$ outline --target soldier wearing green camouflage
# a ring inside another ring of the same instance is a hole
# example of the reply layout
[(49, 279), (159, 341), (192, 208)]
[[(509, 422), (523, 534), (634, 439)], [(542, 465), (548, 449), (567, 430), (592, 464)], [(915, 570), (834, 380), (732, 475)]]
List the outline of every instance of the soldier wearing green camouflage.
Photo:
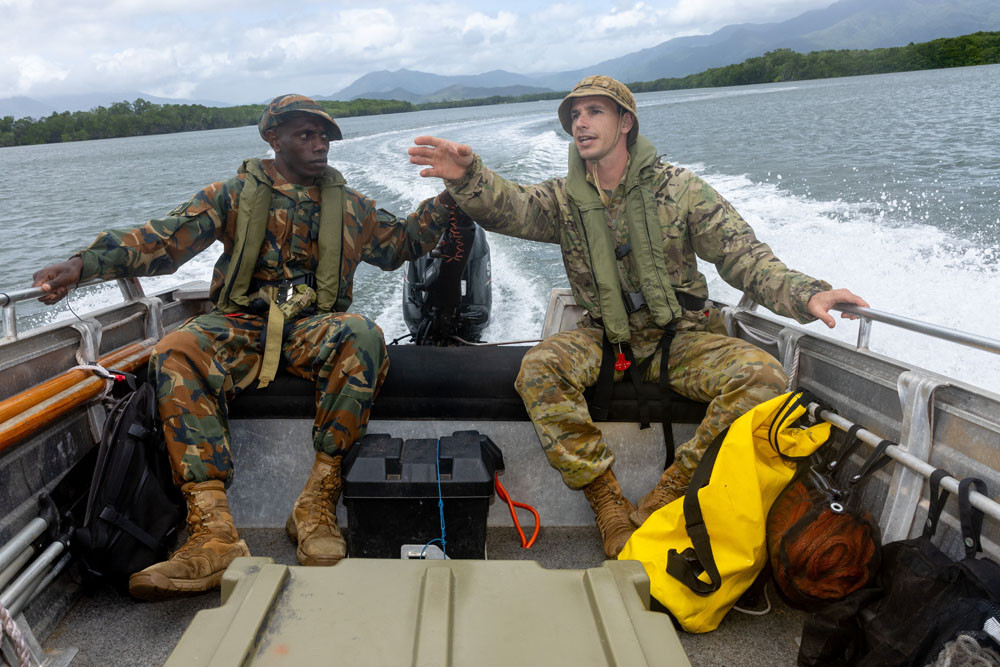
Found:
[[(819, 317), (833, 327), (828, 311), (837, 302), (867, 303), (847, 290), (831, 290), (830, 285), (784, 266), (723, 197), (690, 170), (661, 162), (650, 142), (639, 134), (634, 97), (624, 85), (608, 77), (596, 76), (582, 80), (558, 107), (561, 124), (571, 136), (569, 176), (527, 186), (509, 182), (485, 167), (469, 147), (436, 137), (418, 137), (409, 151), (412, 163), (428, 166), (420, 175), (441, 177), (457, 203), (486, 229), (530, 240), (559, 244), (575, 301), (588, 312), (578, 329), (552, 336), (526, 353), (516, 384), (547, 456), (570, 488), (584, 490), (594, 509), (608, 556), (616, 556), (633, 530), (655, 510), (682, 494), (707, 445), (740, 414), (784, 391), (787, 380), (780, 364), (770, 355), (709, 325), (712, 313), (704, 308), (682, 309), (678, 303), (678, 292), (700, 300), (708, 298), (707, 281), (697, 268), (697, 258), (713, 263), (724, 280), (778, 313), (805, 323)], [(659, 380), (658, 343), (669, 323), (678, 329), (669, 351), (669, 386), (681, 395), (708, 403), (706, 416), (692, 439), (677, 447), (675, 463), (665, 471), (656, 487), (635, 506), (623, 496), (611, 470), (615, 458), (590, 416), (582, 391), (597, 381), (604, 337), (630, 344), (637, 360), (657, 353), (646, 374), (646, 381)], [(645, 306), (626, 315), (616, 292), (644, 294), (647, 303), (657, 298), (661, 310)], [(636, 251), (637, 229), (659, 240), (645, 255)], [(611, 254), (604, 272), (597, 252), (603, 248), (628, 249), (622, 257)], [(615, 307), (621, 314), (617, 332), (610, 327)]]
[[(227, 564), (238, 555), (250, 555), (232, 524), (223, 488), (233, 475), (226, 403), (261, 376), (269, 345), (279, 354), (288, 372), (316, 383), (317, 407), (312, 436), (317, 463), (287, 525), (302, 564), (334, 564), (346, 553), (333, 512), (340, 486), (340, 456), (363, 435), (373, 400), (389, 366), (382, 332), (371, 319), (345, 311), (352, 301), (354, 270), (363, 261), (390, 271), (430, 250), (440, 238), (451, 213), (439, 197), (424, 201), (405, 220), (376, 209), (374, 201), (343, 185), (343, 177), (326, 163), (330, 140), (343, 138), (335, 121), (314, 100), (294, 94), (273, 99), (262, 115), (258, 130), (275, 152), (275, 160), (247, 160), (233, 178), (209, 185), (163, 218), (130, 230), (103, 232), (73, 259), (36, 272), (35, 283), (50, 293), (42, 301), (57, 301), (69, 286), (83, 279), (169, 274), (218, 240), (224, 246), (210, 282), (214, 311), (191, 319), (156, 343), (149, 370), (156, 383), (158, 406), (174, 476), (188, 498), (190, 539), (170, 560), (133, 575), (129, 588), (135, 596), (151, 599), (207, 590), (217, 585)], [(261, 244), (246, 250), (255, 221), (260, 223)], [(323, 238), (335, 239), (338, 251), (324, 251)], [(252, 184), (252, 201), (240, 195)]]

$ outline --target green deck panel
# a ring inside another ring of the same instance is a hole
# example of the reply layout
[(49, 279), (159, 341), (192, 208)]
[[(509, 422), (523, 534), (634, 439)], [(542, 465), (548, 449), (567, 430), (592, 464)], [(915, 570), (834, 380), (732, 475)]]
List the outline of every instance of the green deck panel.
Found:
[(669, 617), (649, 610), (648, 580), (639, 562), (606, 561), (601, 567), (571, 570), (549, 570), (532, 561), (439, 561), (348, 559), (334, 568), (310, 568), (274, 564), (269, 558), (237, 559), (226, 574), (221, 607), (199, 611), (166, 663), (168, 667), (243, 665), (412, 665), (416, 666), (562, 664), (578, 667), (617, 665), (690, 665)]

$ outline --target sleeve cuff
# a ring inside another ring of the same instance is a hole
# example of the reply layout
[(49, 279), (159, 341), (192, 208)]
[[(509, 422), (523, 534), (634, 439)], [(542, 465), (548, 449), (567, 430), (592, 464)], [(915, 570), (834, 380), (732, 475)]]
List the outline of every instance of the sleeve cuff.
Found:
[(74, 254), (70, 259), (73, 257), (80, 257), (83, 263), (80, 278), (81, 281), (100, 276), (100, 264), (97, 258), (93, 252), (89, 250), (84, 250)]

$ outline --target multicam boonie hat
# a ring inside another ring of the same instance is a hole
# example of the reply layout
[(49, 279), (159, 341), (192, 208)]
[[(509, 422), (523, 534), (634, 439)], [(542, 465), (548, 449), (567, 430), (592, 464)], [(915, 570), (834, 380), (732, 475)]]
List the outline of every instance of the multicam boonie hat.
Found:
[(572, 102), (574, 98), (590, 96), (602, 96), (610, 98), (625, 110), (630, 112), (634, 118), (633, 126), (627, 136), (627, 144), (633, 143), (638, 133), (638, 122), (635, 99), (631, 91), (622, 83), (610, 77), (599, 75), (587, 77), (580, 81), (563, 100), (558, 109), (558, 116), (563, 128), (567, 133), (572, 135), (572, 122), (571, 118)]
[(283, 115), (292, 112), (303, 112), (318, 116), (329, 123), (331, 127), (331, 140), (342, 140), (341, 130), (334, 120), (320, 105), (310, 98), (301, 95), (287, 94), (276, 97), (270, 102), (262, 113), (258, 125), (261, 137), (266, 139), (265, 134), (267, 130), (275, 128), (284, 121)]

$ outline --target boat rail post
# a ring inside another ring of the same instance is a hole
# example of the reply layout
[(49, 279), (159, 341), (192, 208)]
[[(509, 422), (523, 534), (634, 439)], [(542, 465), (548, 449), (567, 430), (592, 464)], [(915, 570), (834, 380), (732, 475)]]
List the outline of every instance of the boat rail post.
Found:
[(856, 345), (859, 350), (869, 350), (872, 327), (872, 320), (867, 317), (861, 316), (859, 322), (858, 336)]
[(116, 279), (117, 283), (125, 301), (130, 302), (143, 298), (145, 296), (144, 291), (138, 278), (120, 278)]
[(0, 340), (5, 341), (14, 340), (17, 338), (16, 315), (16, 310), (14, 302), (8, 302), (2, 306), (3, 337)]
[[(933, 446), (934, 390), (949, 384), (941, 380), (915, 371), (905, 371), (897, 378), (897, 387), (903, 414), (899, 447), (907, 454), (924, 462), (929, 462)], [(898, 541), (908, 539), (922, 493), (924, 478), (919, 472), (905, 466), (894, 466), (886, 504), (880, 518), (880, 528), (885, 542)]]
[(806, 332), (801, 330), (797, 330), (790, 327), (785, 327), (779, 332), (778, 341), (778, 346), (780, 353), (780, 358), (785, 372), (789, 380), (788, 390), (790, 391), (797, 387), (798, 381), (800, 353), (800, 341)]
[[(89, 317), (84, 318), (78, 316), (78, 320), (70, 326), (81, 334), (80, 346), (75, 356), (78, 363), (82, 365), (94, 364), (98, 358), (103, 331), (102, 326), (95, 318)], [(99, 441), (102, 435), (106, 419), (106, 413), (99, 402), (91, 401), (86, 408), (87, 416), (91, 434), (95, 441)]]
[(151, 338), (158, 340), (163, 336), (164, 330), (162, 314), (163, 310), (163, 301), (158, 297), (146, 297), (144, 296), (133, 300), (144, 305), (146, 312), (146, 329), (145, 334), (146, 338)]
[(723, 317), (727, 332), (730, 337), (738, 337), (738, 321), (736, 318), (738, 312), (743, 311), (753, 312), (757, 309), (758, 305), (749, 294), (743, 293), (739, 302), (736, 307), (727, 307), (723, 308)]

